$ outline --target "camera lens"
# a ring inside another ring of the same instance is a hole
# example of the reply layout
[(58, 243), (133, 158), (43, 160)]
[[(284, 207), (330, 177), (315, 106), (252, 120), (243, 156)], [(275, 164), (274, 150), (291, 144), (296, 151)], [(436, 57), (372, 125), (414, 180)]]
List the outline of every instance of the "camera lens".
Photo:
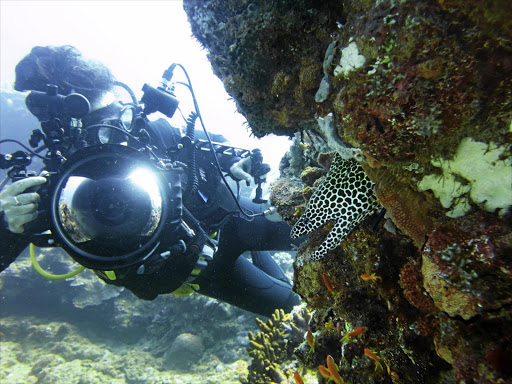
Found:
[[(103, 228), (111, 228), (111, 229), (123, 227), (138, 227), (137, 222), (144, 221), (150, 213), (151, 207), (151, 203), (149, 195), (144, 191), (128, 182), (122, 180), (106, 179), (95, 183), (91, 191), (84, 191), (84, 194), (88, 195), (89, 201), (86, 205), (86, 211), (81, 213), (89, 216), (89, 214), (95, 223)], [(75, 196), (78, 202), (81, 197), (82, 193), (78, 192)], [(82, 204), (73, 202), (74, 207)]]
[(158, 170), (134, 149), (116, 145), (86, 148), (68, 161), (69, 167), (61, 176), (52, 195), (52, 215), (56, 230), (67, 248), (72, 250), (72, 256), (89, 267), (130, 265), (141, 255), (145, 255), (156, 242), (165, 222), (162, 218), (166, 215), (168, 198), (167, 185)]

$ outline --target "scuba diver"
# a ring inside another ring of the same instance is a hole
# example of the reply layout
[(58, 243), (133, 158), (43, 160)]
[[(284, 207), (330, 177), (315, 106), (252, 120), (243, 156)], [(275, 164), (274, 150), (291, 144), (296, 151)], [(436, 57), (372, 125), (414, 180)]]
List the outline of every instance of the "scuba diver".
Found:
[[(250, 151), (229, 146), (221, 135), (210, 137), (204, 126), (188, 75), (180, 64), (170, 65), (157, 89), (145, 83), (140, 104), (126, 85), (116, 80), (104, 64), (84, 58), (73, 46), (34, 47), (16, 66), (15, 91), (30, 91), (26, 99), (27, 108), (41, 122), (41, 129), (33, 131), (29, 141), (33, 149), (0, 156), (0, 164), (12, 182), (0, 189), (0, 272), (8, 267), (27, 246), (61, 247), (82, 266), (90, 269), (106, 283), (125, 287), (141, 299), (152, 300), (160, 294), (184, 295), (197, 292), (261, 315), (270, 316), (277, 307), (288, 311), (301, 302), (280, 267), (273, 259), (269, 250), (289, 250), (298, 243), (290, 238), (290, 228), (286, 223), (268, 220), (261, 196), (261, 185), (270, 168), (263, 160), (260, 150)], [(188, 87), (196, 110), (186, 119), (186, 132), (172, 126), (163, 117), (151, 122), (147, 116), (157, 110), (170, 118), (178, 108), (171, 81), (175, 68), (181, 68), (189, 83), (176, 83)], [(255, 199), (238, 196), (229, 188), (225, 175), (238, 182), (254, 181), (258, 188)], [(40, 158), (44, 164), (42, 172), (37, 174), (26, 169), (33, 156)], [(131, 95), (132, 103), (122, 103), (113, 90), (119, 88)], [(240, 255), (250, 250), (252, 262)], [(204, 131), (194, 129), (198, 118)]]

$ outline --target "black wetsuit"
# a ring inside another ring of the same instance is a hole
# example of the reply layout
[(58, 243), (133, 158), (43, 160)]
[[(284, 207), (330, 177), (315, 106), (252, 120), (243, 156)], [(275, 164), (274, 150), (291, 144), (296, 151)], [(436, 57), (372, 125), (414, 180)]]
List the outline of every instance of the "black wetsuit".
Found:
[[(192, 283), (199, 286), (198, 292), (258, 314), (270, 316), (275, 309), (282, 308), (287, 312), (301, 301), (291, 290), (291, 285), (280, 268), (267, 250), (290, 250), (297, 242), (290, 238), (290, 226), (281, 222), (272, 222), (261, 216), (255, 217), (250, 221), (236, 214), (232, 214), (220, 203), (228, 198), (223, 191), (219, 175), (211, 152), (199, 152), (196, 157), (198, 176), (198, 189), (193, 196), (183, 196), (184, 205), (207, 234), (217, 232), (219, 236), (218, 248), (213, 259)], [(171, 293), (183, 284), (183, 271), (190, 269), (190, 258), (181, 260), (172, 258), (152, 274), (137, 274), (138, 265), (115, 270), (117, 276), (116, 280), (110, 280), (102, 273), (97, 274), (107, 283), (128, 288), (139, 298), (151, 300), (160, 294)], [(0, 225), (0, 271), (6, 268), (30, 242), (30, 234), (15, 235), (11, 233), (5, 225)], [(168, 148), (176, 145), (181, 136), (178, 130), (171, 127), (164, 119), (150, 123), (148, 129), (158, 148)], [(222, 169), (227, 172), (230, 166), (240, 159), (235, 157), (223, 158), (219, 159)], [(260, 207), (243, 198), (242, 205), (256, 213), (260, 212)], [(252, 263), (240, 255), (247, 251), (251, 251)]]

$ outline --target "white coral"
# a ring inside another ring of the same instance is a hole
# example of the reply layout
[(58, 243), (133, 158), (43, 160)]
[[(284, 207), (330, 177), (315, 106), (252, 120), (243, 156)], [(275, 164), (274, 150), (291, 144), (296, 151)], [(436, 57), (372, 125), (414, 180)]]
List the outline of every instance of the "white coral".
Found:
[(350, 72), (354, 70), (363, 66), (365, 62), (365, 57), (359, 53), (357, 45), (353, 40), (348, 46), (342, 49), (342, 56), (340, 60), (340, 64), (335, 68), (334, 73), (335, 76), (342, 74), (345, 76)]
[[(465, 137), (460, 143), (452, 160), (432, 159), (432, 165), (441, 168), (443, 172), (442, 176), (436, 175), (426, 175), (418, 184), (419, 191), (432, 190), (445, 208), (453, 208), (446, 214), (451, 217), (463, 216), (470, 209), (469, 202), (465, 196), (467, 192), (474, 203), (481, 204), (486, 211), (493, 212), (499, 209), (499, 214), (503, 215), (512, 205), (512, 163), (509, 146), (498, 147), (495, 143), (485, 143), (476, 141), (469, 137)], [(458, 198), (456, 205), (452, 207), (453, 201)]]

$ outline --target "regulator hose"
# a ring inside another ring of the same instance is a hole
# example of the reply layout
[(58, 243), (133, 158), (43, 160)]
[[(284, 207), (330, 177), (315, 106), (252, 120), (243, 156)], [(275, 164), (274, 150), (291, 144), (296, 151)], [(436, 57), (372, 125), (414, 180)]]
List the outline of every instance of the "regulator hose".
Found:
[(35, 246), (32, 242), (29, 249), (31, 263), (35, 270), (42, 276), (48, 279), (53, 280), (62, 280), (70, 278), (78, 274), (83, 271), (86, 267), (81, 266), (74, 270), (68, 273), (59, 275), (52, 274), (42, 269), (41, 265), (37, 261), (35, 255)]

